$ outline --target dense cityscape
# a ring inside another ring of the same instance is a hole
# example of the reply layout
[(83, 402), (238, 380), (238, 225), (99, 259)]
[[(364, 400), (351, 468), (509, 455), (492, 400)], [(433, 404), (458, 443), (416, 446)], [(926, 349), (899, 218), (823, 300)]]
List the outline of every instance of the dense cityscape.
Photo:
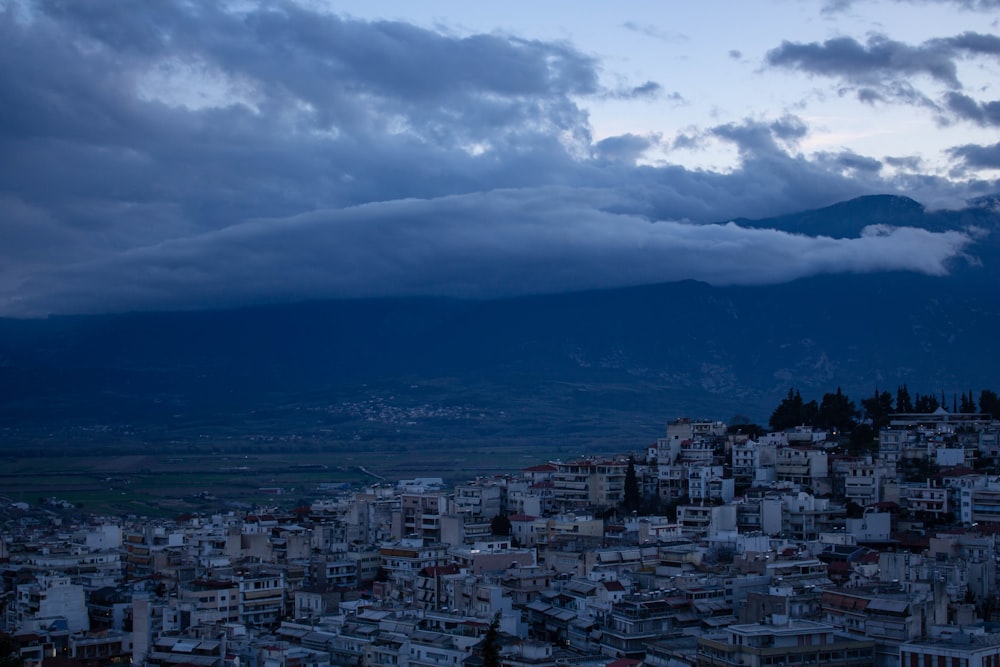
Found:
[[(489, 476), (447, 487), (439, 477), (387, 481), (362, 488), (329, 483), (316, 488), (312, 503), (160, 519), (87, 515), (56, 497), (39, 504), (6, 501), (2, 534), (3, 650), (7, 665), (197, 665), (204, 667), (446, 666), (679, 665), (996, 665), (1000, 659), (996, 588), (1000, 515), (1000, 423), (987, 412), (948, 412), (933, 399), (934, 411), (884, 414), (874, 447), (860, 449), (832, 430), (803, 425), (765, 433), (716, 421), (677, 419), (653, 445), (629, 455), (538, 463), (515, 474)], [(803, 402), (791, 391), (772, 417), (772, 426)]]

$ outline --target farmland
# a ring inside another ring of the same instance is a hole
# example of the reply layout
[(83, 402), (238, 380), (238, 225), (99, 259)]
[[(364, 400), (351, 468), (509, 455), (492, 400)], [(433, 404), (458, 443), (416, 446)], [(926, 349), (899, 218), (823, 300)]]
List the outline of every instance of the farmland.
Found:
[(119, 515), (173, 516), (186, 513), (225, 511), (241, 506), (274, 505), (289, 507), (322, 495), (324, 490), (345, 483), (353, 486), (420, 476), (440, 476), (452, 482), (519, 469), (551, 458), (535, 448), (508, 447), (487, 452), (451, 447), (421, 448), (419, 456), (365, 443), (355, 449), (330, 452), (259, 453), (240, 455), (155, 453), (118, 456), (3, 457), (0, 475), (2, 494), (10, 500), (36, 504), (49, 497), (65, 501), (88, 513)]

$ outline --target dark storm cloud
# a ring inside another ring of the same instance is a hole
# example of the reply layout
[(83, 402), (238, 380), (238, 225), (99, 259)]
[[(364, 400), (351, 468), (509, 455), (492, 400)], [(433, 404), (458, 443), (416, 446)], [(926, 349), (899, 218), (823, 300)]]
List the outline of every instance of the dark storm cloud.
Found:
[[(424, 293), (483, 296), (694, 277), (737, 283), (783, 280), (819, 271), (864, 271), (894, 267), (940, 274), (969, 239), (897, 230), (848, 243), (711, 225), (741, 216), (760, 217), (824, 205), (862, 194), (897, 190), (903, 182), (884, 179), (876, 171), (790, 154), (785, 147), (805, 135), (806, 125), (791, 115), (772, 122), (752, 120), (689, 133), (691, 141), (721, 141), (737, 148), (742, 162), (727, 173), (637, 163), (660, 139), (626, 134), (594, 142), (582, 100), (615, 96), (599, 82), (599, 63), (568, 45), (496, 35), (449, 36), (397, 22), (359, 22), (276, 1), (261, 7), (204, 3), (55, 2), (41, 2), (28, 14), (0, 13), (0, 316), (152, 308), (185, 308), (310, 297)], [(962, 187), (931, 176), (907, 191), (928, 205), (965, 195)], [(908, 257), (885, 253), (887, 239), (906, 245)], [(653, 82), (624, 89), (659, 94)], [(762, 277), (760, 265), (781, 265)]]

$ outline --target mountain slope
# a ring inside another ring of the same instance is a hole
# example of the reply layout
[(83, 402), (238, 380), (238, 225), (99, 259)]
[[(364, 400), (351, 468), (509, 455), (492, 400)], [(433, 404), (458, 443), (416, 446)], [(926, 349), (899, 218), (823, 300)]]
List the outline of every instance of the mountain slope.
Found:
[[(401, 437), (399, 425), (366, 431), (336, 406), (389, 401), (399, 410), (455, 409), (457, 414), (486, 414), (474, 428), (459, 420), (427, 421), (421, 437), (517, 439), (564, 437), (584, 443), (597, 438), (647, 441), (657, 435), (663, 421), (683, 414), (724, 419), (739, 413), (763, 422), (791, 385), (809, 399), (840, 386), (858, 403), (877, 387), (891, 390), (905, 382), (912, 391), (953, 393), (1000, 386), (1000, 358), (991, 351), (1000, 320), (995, 239), (977, 245), (978, 261), (944, 278), (905, 273), (818, 276), (786, 284), (760, 287), (715, 287), (695, 282), (479, 302), (436, 299), (407, 299), (318, 302), (223, 311), (60, 317), (36, 321), (0, 320), (0, 426), (17, 435), (121, 424), (171, 440), (198, 429), (264, 429), (315, 428), (315, 410), (322, 408), (328, 437)], [(985, 229), (996, 227), (996, 214), (986, 208), (929, 213), (913, 201), (897, 198), (865, 198), (819, 211), (743, 225), (851, 235), (868, 224), (909, 224), (939, 230), (976, 224)], [(282, 416), (266, 425), (258, 419), (264, 413)]]

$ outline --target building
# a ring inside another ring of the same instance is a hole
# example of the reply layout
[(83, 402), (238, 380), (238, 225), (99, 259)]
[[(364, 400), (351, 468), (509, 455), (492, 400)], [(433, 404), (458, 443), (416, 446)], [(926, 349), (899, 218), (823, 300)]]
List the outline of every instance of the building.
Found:
[(992, 633), (968, 634), (960, 630), (939, 640), (925, 640), (909, 642), (899, 647), (899, 667), (937, 667), (941, 665), (948, 667), (994, 667), (1000, 664), (1000, 634)]
[(787, 446), (777, 450), (776, 471), (776, 477), (779, 482), (786, 482), (810, 489), (814, 489), (820, 480), (824, 480), (829, 476), (827, 452), (807, 446)]
[(875, 643), (870, 640), (853, 639), (837, 633), (832, 625), (804, 620), (792, 620), (775, 615), (771, 622), (728, 626), (720, 635), (700, 637), (698, 641), (698, 667), (732, 667), (737, 664), (746, 667), (762, 667), (766, 665), (784, 665), (788, 667), (799, 665), (826, 665), (832, 667), (871, 667), (875, 660)]
[(22, 632), (37, 632), (58, 624), (70, 633), (90, 630), (88, 612), (85, 601), (85, 592), (81, 586), (72, 584), (69, 577), (56, 575), (38, 575), (35, 581), (17, 586), (16, 591), (15, 604), (8, 606), (6, 624), (8, 628), (16, 628)]

